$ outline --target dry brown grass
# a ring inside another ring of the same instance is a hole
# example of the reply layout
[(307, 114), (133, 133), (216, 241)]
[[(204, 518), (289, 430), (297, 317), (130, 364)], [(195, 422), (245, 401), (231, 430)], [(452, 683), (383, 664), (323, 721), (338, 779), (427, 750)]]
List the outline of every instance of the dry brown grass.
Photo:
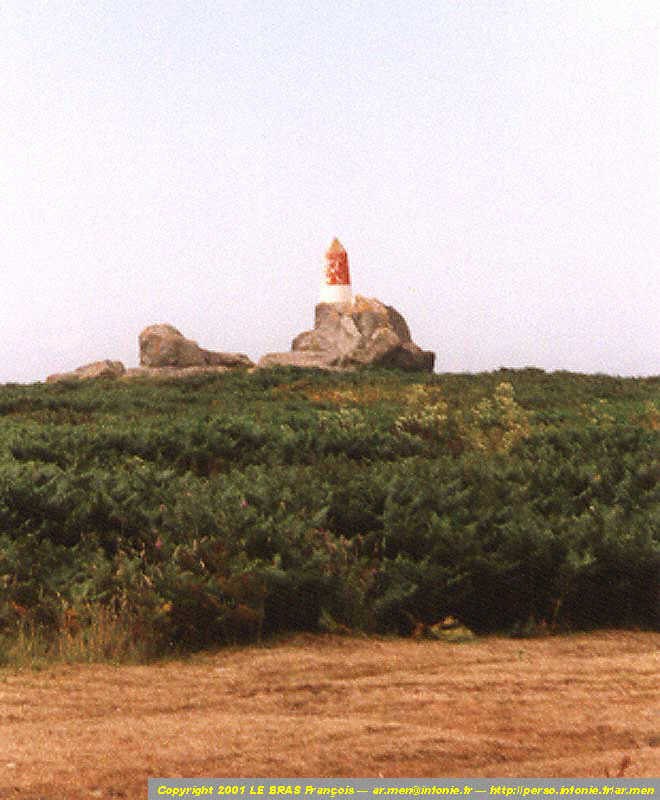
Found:
[(68, 607), (63, 607), (59, 616), (59, 624), (56, 630), (45, 630), (27, 619), (18, 627), (14, 636), (0, 640), (0, 656), (2, 665), (12, 669), (40, 668), (57, 663), (147, 663), (154, 649), (153, 643), (144, 636), (136, 636), (137, 627), (134, 620), (129, 614), (118, 612), (99, 604), (86, 604), (77, 611)]
[(625, 777), (656, 777), (660, 763), (657, 684), (660, 634), (629, 632), (602, 632), (591, 634), (523, 640), (485, 638), (463, 644), (301, 635), (273, 646), (225, 650), (189, 661), (147, 666), (58, 666), (45, 671), (0, 672), (0, 798), (144, 798), (148, 776), (283, 777), (444, 777), (607, 776), (625, 767)]

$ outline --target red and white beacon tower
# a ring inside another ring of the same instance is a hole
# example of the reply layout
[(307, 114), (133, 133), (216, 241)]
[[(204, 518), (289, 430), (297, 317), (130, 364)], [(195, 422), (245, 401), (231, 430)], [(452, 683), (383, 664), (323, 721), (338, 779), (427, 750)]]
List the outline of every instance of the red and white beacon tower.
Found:
[(320, 295), (320, 303), (352, 303), (352, 295), (347, 252), (336, 237), (325, 254), (325, 266)]

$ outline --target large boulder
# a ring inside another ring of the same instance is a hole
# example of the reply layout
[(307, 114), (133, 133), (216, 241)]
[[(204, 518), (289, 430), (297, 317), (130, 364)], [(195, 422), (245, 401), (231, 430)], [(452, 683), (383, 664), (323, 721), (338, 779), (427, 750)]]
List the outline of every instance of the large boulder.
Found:
[(253, 362), (244, 354), (209, 351), (202, 348), (195, 342), (186, 338), (174, 326), (167, 324), (156, 324), (146, 328), (139, 334), (140, 366), (154, 368), (163, 368), (168, 367), (179, 368), (208, 366), (233, 368), (238, 367), (250, 367), (254, 366)]
[(423, 350), (412, 341), (409, 328), (403, 316), (395, 309), (376, 299), (369, 299), (357, 295), (351, 303), (321, 303), (316, 306), (314, 329), (300, 334), (293, 340), (291, 353), (268, 354), (259, 361), (259, 366), (273, 366), (277, 364), (300, 366), (347, 369), (369, 364), (413, 370), (433, 371), (435, 356), (433, 352)]
[(103, 378), (106, 379), (114, 379), (122, 376), (125, 372), (124, 364), (120, 361), (103, 360), (90, 363), (82, 366), (71, 372), (57, 373), (50, 375), (46, 378), (46, 382), (50, 383), (64, 381), (72, 381)]

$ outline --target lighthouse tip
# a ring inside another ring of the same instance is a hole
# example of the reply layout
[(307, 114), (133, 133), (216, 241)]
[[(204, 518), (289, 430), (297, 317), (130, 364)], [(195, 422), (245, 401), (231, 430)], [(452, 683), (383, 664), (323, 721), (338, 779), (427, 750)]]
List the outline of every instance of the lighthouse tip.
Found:
[(328, 250), (328, 253), (345, 252), (345, 249), (339, 240), (335, 237), (332, 242)]

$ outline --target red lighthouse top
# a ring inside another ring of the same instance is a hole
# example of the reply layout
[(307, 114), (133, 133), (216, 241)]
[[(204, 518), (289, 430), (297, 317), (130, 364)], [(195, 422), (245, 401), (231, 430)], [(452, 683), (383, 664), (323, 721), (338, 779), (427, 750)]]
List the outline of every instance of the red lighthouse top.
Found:
[(336, 237), (334, 239), (325, 255), (326, 263), (325, 276), (327, 285), (333, 286), (338, 285), (350, 286), (350, 278), (347, 252)]

